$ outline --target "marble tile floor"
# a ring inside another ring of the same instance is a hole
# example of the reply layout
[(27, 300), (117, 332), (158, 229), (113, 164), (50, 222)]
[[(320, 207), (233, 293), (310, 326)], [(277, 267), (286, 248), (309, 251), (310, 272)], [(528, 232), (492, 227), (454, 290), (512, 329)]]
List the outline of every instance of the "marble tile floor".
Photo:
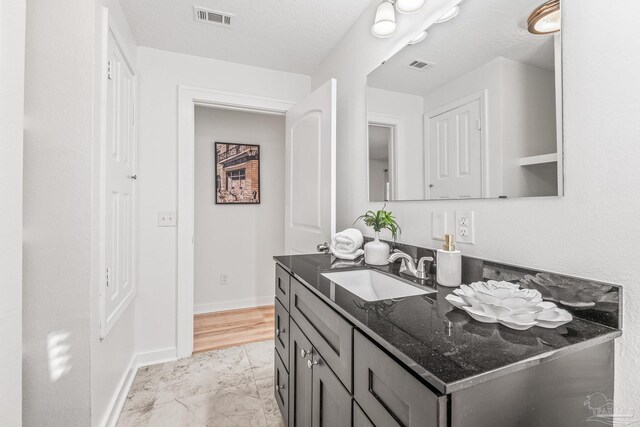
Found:
[(273, 340), (249, 344), (197, 354), (190, 358), (142, 368), (137, 373), (117, 424), (118, 427), (173, 427), (284, 426), (273, 392), (273, 369), (274, 353)]

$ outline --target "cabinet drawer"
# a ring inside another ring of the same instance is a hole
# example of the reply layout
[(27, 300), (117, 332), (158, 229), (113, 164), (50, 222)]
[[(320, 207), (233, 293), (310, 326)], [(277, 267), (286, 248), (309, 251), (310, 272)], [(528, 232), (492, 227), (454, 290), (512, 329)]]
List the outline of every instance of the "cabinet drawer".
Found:
[(281, 414), (283, 418), (285, 426), (288, 425), (289, 392), (289, 376), (282, 361), (277, 352), (274, 353), (275, 360), (274, 377), (274, 387), (275, 385), (274, 395)]
[(373, 424), (380, 426), (403, 426), (407, 427), (442, 426), (446, 425), (446, 396), (436, 395), (388, 355), (356, 330), (354, 334), (354, 396), (358, 403), (370, 419)]
[(309, 339), (325, 361), (342, 382), (350, 393), (352, 392), (352, 365), (353, 345), (352, 341), (353, 327), (337, 313), (296, 279), (291, 278), (291, 298), (290, 313), (302, 331)]
[(285, 309), (278, 299), (275, 299), (275, 324), (274, 339), (275, 347), (288, 371), (289, 363), (289, 332), (290, 324), (289, 314)]
[(353, 427), (375, 427), (364, 412), (360, 407), (354, 399), (353, 404)]
[(290, 280), (291, 277), (287, 271), (283, 269), (280, 265), (276, 264), (275, 290), (275, 294), (278, 299), (287, 311), (289, 311)]

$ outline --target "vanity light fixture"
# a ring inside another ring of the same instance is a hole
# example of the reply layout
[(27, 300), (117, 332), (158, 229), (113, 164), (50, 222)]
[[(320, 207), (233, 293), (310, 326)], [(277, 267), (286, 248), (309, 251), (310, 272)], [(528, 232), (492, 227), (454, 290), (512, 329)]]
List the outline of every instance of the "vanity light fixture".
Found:
[(426, 30), (423, 30), (415, 36), (412, 40), (408, 42), (408, 45), (414, 45), (419, 43), (423, 41), (427, 37), (428, 33)]
[(530, 33), (538, 35), (550, 34), (561, 30), (561, 17), (560, 0), (551, 0), (544, 3), (531, 13), (528, 19), (528, 30)]
[(384, 0), (377, 8), (374, 23), (371, 29), (373, 35), (380, 38), (385, 38), (390, 36), (396, 31), (395, 12), (394, 7), (392, 2), (388, 0)]
[(458, 15), (460, 11), (460, 7), (457, 5), (450, 9), (443, 15), (437, 20), (436, 19), (435, 23), (443, 23), (448, 21), (454, 18)]
[(417, 12), (425, 6), (425, 0), (395, 0), (395, 7), (398, 12), (405, 14), (412, 14)]

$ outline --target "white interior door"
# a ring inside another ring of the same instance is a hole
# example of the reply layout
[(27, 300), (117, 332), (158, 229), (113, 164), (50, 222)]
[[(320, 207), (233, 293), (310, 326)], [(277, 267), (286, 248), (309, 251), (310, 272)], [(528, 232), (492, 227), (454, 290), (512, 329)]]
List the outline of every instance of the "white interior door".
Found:
[(104, 192), (105, 196), (104, 205), (105, 278), (101, 294), (101, 336), (105, 337), (134, 295), (134, 208), (135, 204), (134, 177), (134, 166), (136, 147), (134, 124), (135, 90), (135, 79), (133, 71), (127, 62), (113, 34), (109, 31), (107, 51), (106, 102), (106, 143), (104, 149)]
[(482, 182), (481, 115), (480, 100), (476, 99), (458, 107), (429, 118), (430, 187), (431, 199), (482, 198)]
[(329, 242), (335, 231), (335, 156), (336, 134), (336, 79), (331, 79), (304, 100), (289, 110), (286, 115), (286, 156), (285, 179), (285, 250), (287, 254), (315, 253), (318, 243)]

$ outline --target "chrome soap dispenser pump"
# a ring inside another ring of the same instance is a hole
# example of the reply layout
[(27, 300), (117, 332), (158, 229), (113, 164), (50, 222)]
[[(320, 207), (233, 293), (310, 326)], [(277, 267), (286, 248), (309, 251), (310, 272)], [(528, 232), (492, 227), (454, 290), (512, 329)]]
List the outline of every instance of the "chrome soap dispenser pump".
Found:
[(436, 279), (438, 284), (448, 287), (457, 287), (461, 285), (461, 252), (455, 249), (454, 236), (450, 234), (446, 234), (443, 249), (437, 250), (437, 264)]

